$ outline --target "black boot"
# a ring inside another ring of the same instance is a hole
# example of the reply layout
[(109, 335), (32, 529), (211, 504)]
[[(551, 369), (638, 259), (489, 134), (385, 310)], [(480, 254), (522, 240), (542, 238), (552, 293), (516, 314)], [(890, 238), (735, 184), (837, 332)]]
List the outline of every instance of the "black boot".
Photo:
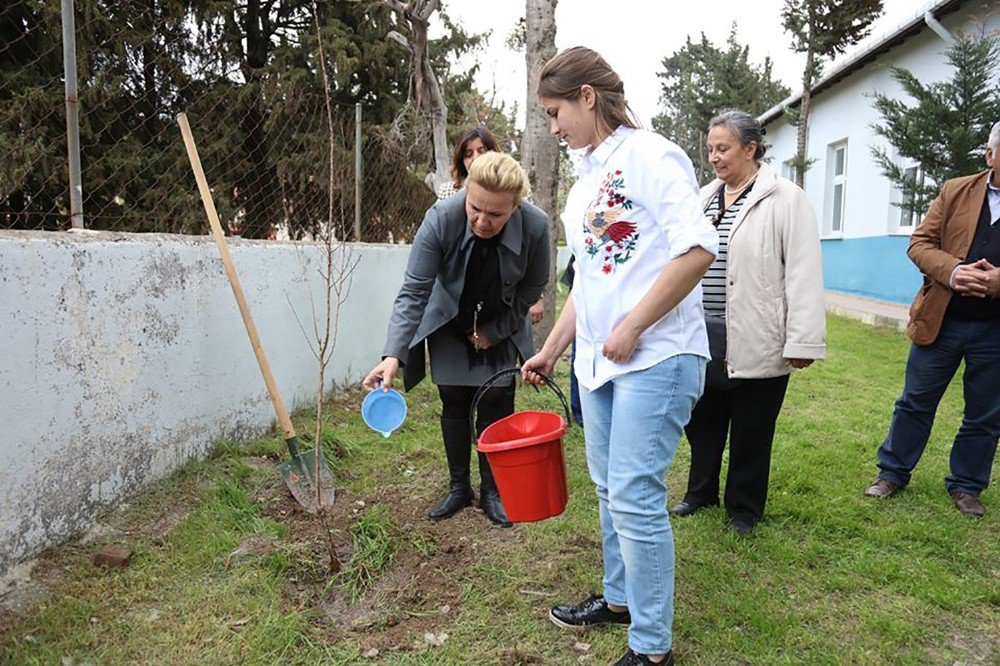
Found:
[(449, 419), (441, 418), (441, 426), (450, 476), (449, 491), (434, 507), (427, 516), (432, 522), (449, 518), (463, 508), (472, 505), (473, 493), (470, 482), (470, 465), (471, 449), (469, 423), (463, 419)]
[(512, 523), (508, 519), (499, 495), (492, 472), (485, 454), (478, 453), (481, 480), (479, 505), (490, 521), (503, 527), (511, 527)]

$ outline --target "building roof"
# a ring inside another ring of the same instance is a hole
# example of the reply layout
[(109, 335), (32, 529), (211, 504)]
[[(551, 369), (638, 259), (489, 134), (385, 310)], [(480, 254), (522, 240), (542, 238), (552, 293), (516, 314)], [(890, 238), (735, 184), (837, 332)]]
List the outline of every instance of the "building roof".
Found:
[[(828, 73), (821, 77), (812, 90), (813, 96), (833, 86), (840, 81), (910, 38), (918, 34), (928, 27), (925, 21), (925, 14), (929, 13), (935, 18), (939, 18), (957, 10), (967, 0), (932, 0), (911, 18), (886, 33), (885, 36), (840, 62)], [(803, 94), (798, 91), (757, 117), (762, 125), (766, 125), (781, 117), (785, 108), (798, 105)]]

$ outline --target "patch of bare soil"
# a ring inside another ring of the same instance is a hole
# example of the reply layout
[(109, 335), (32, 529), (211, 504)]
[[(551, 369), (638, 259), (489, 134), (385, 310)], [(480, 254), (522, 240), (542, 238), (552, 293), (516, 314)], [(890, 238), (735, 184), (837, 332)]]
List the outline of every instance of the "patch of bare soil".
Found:
[[(463, 586), (468, 570), (480, 560), (521, 537), (518, 529), (505, 529), (491, 524), (475, 505), (442, 522), (431, 522), (425, 517), (435, 499), (415, 486), (426, 482), (382, 488), (377, 495), (359, 496), (338, 488), (335, 505), (327, 515), (342, 573), (347, 573), (353, 551), (349, 529), (367, 507), (380, 503), (390, 510), (397, 528), (394, 537), (397, 545), (392, 562), (358, 598), (354, 598), (338, 576), (330, 573), (324, 530), (319, 520), (300, 509), (278, 478), (266, 482), (256, 493), (264, 515), (288, 525), (288, 540), (279, 546), (297, 555), (300, 562), (312, 562), (314, 566), (301, 566), (289, 573), (288, 600), (296, 606), (316, 608), (318, 624), (331, 641), (353, 640), (361, 653), (373, 657), (380, 654), (423, 649), (447, 639), (445, 635), (461, 605)], [(444, 492), (443, 479), (427, 492)], [(515, 657), (511, 663), (523, 661)]]
[[(945, 646), (935, 646), (928, 650), (930, 658), (930, 663), (940, 663), (952, 666), (995, 666), (1000, 663), (1000, 631), (995, 624), (991, 623), (972, 630), (957, 632), (951, 636)], [(945, 654), (958, 655), (957, 660), (950, 658), (945, 658)]]
[(8, 613), (12, 615), (22, 612), (49, 595), (49, 589), (43, 582), (35, 579), (34, 570), (37, 564), (37, 560), (30, 560), (11, 567), (0, 579), (0, 625), (4, 620), (4, 614)]

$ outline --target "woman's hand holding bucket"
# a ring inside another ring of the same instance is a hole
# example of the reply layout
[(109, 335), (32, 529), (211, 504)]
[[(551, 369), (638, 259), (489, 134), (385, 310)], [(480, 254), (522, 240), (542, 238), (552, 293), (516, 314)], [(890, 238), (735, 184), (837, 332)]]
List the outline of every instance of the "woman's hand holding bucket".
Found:
[(560, 315), (540, 351), (522, 364), (521, 369), (521, 375), (523, 380), (534, 385), (545, 385), (545, 378), (539, 375), (553, 376), (556, 363), (571, 343), (575, 335), (575, 307), (571, 291)]
[(521, 367), (521, 376), (524, 381), (534, 385), (544, 385), (546, 380), (540, 375), (552, 376), (556, 362), (558, 357), (551, 357), (546, 354), (543, 347), (543, 350), (524, 362)]
[(381, 384), (382, 389), (385, 393), (390, 389), (400, 364), (399, 359), (390, 356), (385, 358), (369, 372), (362, 383), (365, 388), (370, 391), (374, 390)]

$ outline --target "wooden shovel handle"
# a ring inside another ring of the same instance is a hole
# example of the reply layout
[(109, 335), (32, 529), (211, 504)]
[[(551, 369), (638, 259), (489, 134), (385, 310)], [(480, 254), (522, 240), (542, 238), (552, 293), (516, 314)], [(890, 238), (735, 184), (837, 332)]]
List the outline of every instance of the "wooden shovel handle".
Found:
[(203, 204), (233, 292), (251, 344), (262, 373), (280, 425), (287, 439), (295, 437), (295, 432), (287, 411), (282, 400), (265, 355), (253, 320), (226, 243), (224, 234), (200, 160), (186, 114), (180, 113), (177, 118), (183, 137), (188, 156), (197, 182)]

